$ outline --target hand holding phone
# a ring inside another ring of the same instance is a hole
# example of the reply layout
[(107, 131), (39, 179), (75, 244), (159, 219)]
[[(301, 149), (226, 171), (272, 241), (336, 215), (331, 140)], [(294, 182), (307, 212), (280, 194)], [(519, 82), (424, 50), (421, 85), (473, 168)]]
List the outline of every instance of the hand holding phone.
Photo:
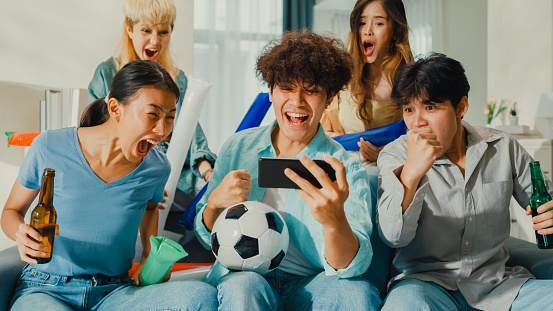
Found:
[(327, 155), (323, 156), (325, 162), (329, 164), (335, 172), (336, 181), (332, 181), (326, 176), (324, 171), (312, 160), (307, 157), (302, 155), (300, 158), (301, 163), (311, 172), (315, 175), (323, 187), (319, 189), (290, 169), (285, 170), (285, 175), (301, 187), (294, 191), (306, 202), (314, 219), (322, 225), (324, 230), (329, 229), (334, 231), (336, 229), (342, 230), (345, 228), (350, 228), (344, 210), (344, 204), (349, 195), (349, 190), (345, 168), (343, 163), (334, 157)]
[[(258, 187), (271, 188), (280, 188), (299, 189), (301, 188), (284, 174), (285, 168), (290, 168), (300, 176), (308, 181), (317, 188), (322, 188), (319, 182), (307, 168), (301, 163), (299, 159), (283, 158), (273, 158), (261, 157), (258, 163), (259, 167), (258, 182)], [(331, 181), (335, 181), (336, 179), (335, 171), (330, 164), (322, 160), (314, 160), (314, 162), (326, 172)]]

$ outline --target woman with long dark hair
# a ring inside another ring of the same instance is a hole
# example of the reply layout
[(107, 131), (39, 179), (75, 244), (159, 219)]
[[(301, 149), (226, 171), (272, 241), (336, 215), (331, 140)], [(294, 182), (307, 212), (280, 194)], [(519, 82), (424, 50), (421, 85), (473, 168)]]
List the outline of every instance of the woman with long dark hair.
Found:
[[(330, 135), (349, 134), (386, 125), (402, 119), (402, 111), (390, 98), (391, 90), (396, 74), (401, 66), (413, 60), (412, 54), (408, 39), (408, 25), (402, 0), (358, 0), (353, 9), (350, 16), (350, 31), (348, 37), (348, 50), (354, 61), (354, 69), (351, 82), (346, 90), (341, 92), (326, 111), (322, 121), (325, 131)], [(374, 164), (382, 147), (377, 147), (362, 139), (359, 143), (361, 160), (365, 165)]]

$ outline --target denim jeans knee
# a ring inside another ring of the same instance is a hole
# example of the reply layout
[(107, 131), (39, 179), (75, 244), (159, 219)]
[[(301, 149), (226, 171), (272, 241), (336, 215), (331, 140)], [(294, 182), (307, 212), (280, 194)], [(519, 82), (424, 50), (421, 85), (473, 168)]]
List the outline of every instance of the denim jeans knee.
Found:
[(285, 306), (288, 308), (293, 308), (321, 310), (379, 310), (382, 303), (378, 291), (375, 286), (365, 279), (360, 277), (352, 278), (340, 278), (337, 276), (326, 276), (325, 272), (322, 272), (316, 276), (299, 282), (292, 292), (287, 295)]
[(397, 311), (424, 310), (428, 311), (439, 310), (458, 310), (458, 305), (456, 300), (447, 290), (432, 282), (428, 282), (415, 279), (406, 279), (399, 282), (393, 286), (384, 300), (383, 311)]
[(219, 310), (277, 310), (281, 309), (281, 303), (275, 290), (269, 284), (264, 277), (254, 272), (231, 272), (219, 280), (216, 285), (218, 292)]

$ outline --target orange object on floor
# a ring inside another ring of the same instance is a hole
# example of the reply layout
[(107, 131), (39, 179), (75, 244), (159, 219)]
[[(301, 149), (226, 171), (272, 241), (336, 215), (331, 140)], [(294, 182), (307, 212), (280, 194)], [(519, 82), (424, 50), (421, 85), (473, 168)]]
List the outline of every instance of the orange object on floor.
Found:
[(30, 146), (35, 137), (36, 137), (42, 132), (16, 132), (14, 133), (9, 133), (12, 135), (9, 137), (8, 144), (10, 146), (26, 147)]
[[(209, 266), (213, 265), (213, 263), (176, 263), (172, 266), (171, 271), (175, 272), (176, 271), (187, 270), (192, 269)], [(132, 277), (139, 263), (133, 263), (132, 267), (129, 271), (129, 275)]]

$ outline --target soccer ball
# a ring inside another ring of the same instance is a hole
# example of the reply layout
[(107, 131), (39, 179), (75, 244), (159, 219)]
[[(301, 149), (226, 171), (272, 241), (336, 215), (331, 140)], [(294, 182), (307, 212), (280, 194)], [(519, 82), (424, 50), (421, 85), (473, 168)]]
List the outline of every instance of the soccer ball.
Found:
[(218, 261), (231, 271), (254, 271), (262, 275), (276, 268), (283, 259), (287, 251), (289, 243), (289, 236), (287, 227), (281, 215), (273, 208), (263, 203), (251, 201), (247, 201), (231, 206), (223, 211), (214, 224), (211, 235), (212, 251)]

